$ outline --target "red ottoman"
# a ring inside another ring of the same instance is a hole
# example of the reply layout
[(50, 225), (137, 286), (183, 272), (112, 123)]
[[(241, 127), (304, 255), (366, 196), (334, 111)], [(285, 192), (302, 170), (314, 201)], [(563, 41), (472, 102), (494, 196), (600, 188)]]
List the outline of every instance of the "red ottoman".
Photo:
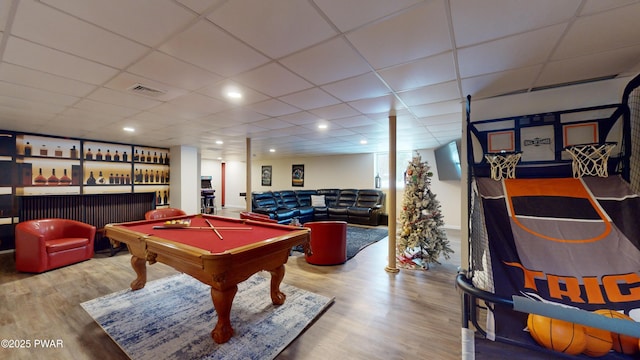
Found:
[(319, 221), (315, 222), (306, 222), (303, 226), (311, 229), (310, 240), (312, 255), (305, 255), (305, 259), (309, 264), (318, 265), (335, 265), (345, 263), (347, 259), (346, 244), (347, 223), (343, 221)]

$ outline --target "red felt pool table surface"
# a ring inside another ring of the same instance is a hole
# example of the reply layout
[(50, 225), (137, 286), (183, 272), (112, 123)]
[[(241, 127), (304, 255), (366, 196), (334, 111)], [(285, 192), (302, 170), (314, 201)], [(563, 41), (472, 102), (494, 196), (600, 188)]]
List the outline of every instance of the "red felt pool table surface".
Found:
[[(294, 231), (300, 230), (300, 228), (267, 223), (251, 222), (231, 218), (201, 215), (179, 217), (174, 219), (190, 220), (190, 226), (182, 228), (156, 228), (165, 226), (165, 220), (157, 220), (120, 224), (116, 226), (146, 235), (160, 238), (205, 250), (213, 254), (217, 254), (265, 241), (273, 241)], [(218, 231), (222, 239), (210, 228), (205, 219)]]
[(166, 228), (165, 220), (149, 220), (117, 224), (106, 224), (105, 235), (114, 242), (126, 243), (131, 255), (131, 264), (137, 276), (130, 286), (133, 291), (145, 287), (147, 276), (146, 263), (153, 264), (157, 262), (166, 264), (211, 286), (212, 301), (218, 315), (218, 321), (211, 334), (215, 342), (220, 343), (227, 342), (234, 332), (230, 319), (231, 306), (237, 290), (237, 284), (259, 271), (266, 270), (272, 275), (270, 293), (273, 304), (278, 305), (285, 303), (286, 295), (278, 289), (285, 273), (285, 267), (291, 248), (297, 245), (303, 245), (306, 251), (311, 251), (309, 247), (309, 229), (298, 227), (201, 214), (171, 218), (178, 220), (190, 220), (189, 226), (184, 228)]

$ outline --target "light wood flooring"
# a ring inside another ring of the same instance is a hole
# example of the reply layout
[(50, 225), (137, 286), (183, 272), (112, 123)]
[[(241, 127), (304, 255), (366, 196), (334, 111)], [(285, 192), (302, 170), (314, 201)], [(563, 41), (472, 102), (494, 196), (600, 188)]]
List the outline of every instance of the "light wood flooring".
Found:
[[(389, 242), (385, 239), (366, 248), (345, 264), (336, 266), (315, 266), (307, 264), (302, 255), (292, 256), (287, 264), (284, 282), (316, 293), (335, 298), (335, 302), (299, 337), (279, 355), (280, 359), (461, 359), (460, 296), (454, 285), (456, 270), (460, 263), (459, 254), (427, 271), (403, 270), (395, 274), (385, 272)], [(112, 257), (107, 252), (98, 254), (91, 260), (40, 274), (16, 273), (12, 254), (0, 254), (0, 339), (31, 340), (31, 349), (0, 349), (0, 359), (126, 359), (127, 357), (80, 306), (82, 302), (127, 288), (134, 275), (127, 252), (123, 251)], [(148, 281), (176, 274), (175, 270), (163, 264), (148, 266)], [(34, 349), (34, 339), (62, 340), (63, 347), (56, 349)], [(448, 231), (451, 247), (457, 251), (460, 247), (459, 231)], [(220, 215), (238, 217), (237, 210), (221, 210)]]

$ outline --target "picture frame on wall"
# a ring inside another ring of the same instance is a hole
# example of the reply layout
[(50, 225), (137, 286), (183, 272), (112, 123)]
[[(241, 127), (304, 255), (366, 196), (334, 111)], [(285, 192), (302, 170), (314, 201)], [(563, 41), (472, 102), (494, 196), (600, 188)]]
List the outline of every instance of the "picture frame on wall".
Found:
[(304, 165), (302, 164), (294, 164), (296, 165), (292, 165), (292, 186), (297, 187), (303, 187), (304, 185)]
[(261, 172), (262, 186), (271, 186), (272, 184), (272, 166), (270, 165), (264, 165), (266, 166), (262, 166)]

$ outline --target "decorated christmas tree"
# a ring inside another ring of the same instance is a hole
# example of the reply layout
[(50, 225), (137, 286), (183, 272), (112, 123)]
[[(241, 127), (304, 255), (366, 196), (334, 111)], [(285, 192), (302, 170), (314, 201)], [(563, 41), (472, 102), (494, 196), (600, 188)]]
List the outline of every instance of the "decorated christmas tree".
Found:
[(400, 216), (400, 235), (397, 245), (397, 256), (400, 267), (418, 269), (428, 269), (430, 263), (440, 264), (438, 260), (441, 255), (448, 259), (452, 252), (443, 227), (444, 223), (440, 205), (435, 195), (430, 189), (432, 173), (427, 163), (421, 161), (421, 157), (417, 152), (406, 169), (405, 182), (405, 188)]

